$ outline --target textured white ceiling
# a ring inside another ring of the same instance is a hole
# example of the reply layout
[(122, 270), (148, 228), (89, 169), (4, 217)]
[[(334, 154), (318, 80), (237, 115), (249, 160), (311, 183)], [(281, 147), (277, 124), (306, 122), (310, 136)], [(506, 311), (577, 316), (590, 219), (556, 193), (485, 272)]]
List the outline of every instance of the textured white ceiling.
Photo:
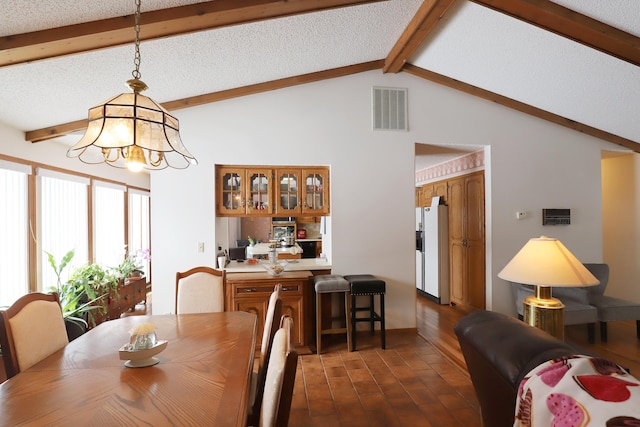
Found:
[[(397, 40), (419, 6), (419, 0), (402, 0), (376, 3), (264, 21), (141, 43), (141, 74), (150, 89), (144, 94), (159, 102), (163, 102), (211, 92), (384, 58)], [(0, 80), (14, 83), (0, 86), (0, 120), (10, 123), (22, 130), (31, 130), (85, 118), (88, 108), (120, 92), (130, 91), (124, 86), (133, 69), (133, 45), (0, 68)], [(60, 5), (60, 10), (53, 8), (47, 11), (50, 15), (43, 17), (35, 9), (26, 17), (22, 11), (17, 17), (42, 22), (33, 28), (44, 28), (57, 21), (51, 17), (72, 9), (73, 0), (51, 0), (52, 4)], [(133, 3), (114, 0), (108, 10), (99, 9), (99, 18), (127, 9), (122, 4)], [(2, 2), (1, 16), (16, 15)], [(74, 19), (64, 18), (65, 23), (74, 23), (88, 17), (76, 14)], [(163, 7), (190, 2), (163, 1)], [(18, 31), (19, 26), (13, 21), (12, 31)]]
[[(577, 121), (636, 141), (640, 140), (640, 121), (634, 119), (640, 109), (640, 68), (536, 27), (470, 2), (463, 1), (456, 4), (453, 12), (446, 15), (444, 25), (426, 41), (410, 62), (418, 66)], [(607, 20), (610, 25), (623, 26), (631, 33), (636, 34), (640, 31), (640, 1), (629, 1), (616, 4), (615, 14), (607, 7)], [(600, 3), (595, 1), (557, 1), (572, 10), (577, 3), (583, 8), (580, 12), (599, 19), (597, 12), (601, 10)]]
[(560, 5), (627, 32), (636, 36), (640, 36), (640, 3), (636, 0), (617, 0), (614, 2), (599, 0), (554, 0), (552, 2)]
[[(1, 0), (0, 5), (0, 36), (24, 33), (92, 21), (133, 14), (136, 9), (135, 2), (131, 0), (84, 0), (80, 2), (67, 0)], [(156, 0), (148, 1), (141, 1), (141, 11), (145, 12), (184, 5), (199, 3), (203, 0)]]
[[(634, 117), (640, 109), (640, 68), (465, 0), (458, 0), (409, 62), (421, 67), (636, 141), (640, 141), (640, 122)], [(380, 2), (229, 27), (142, 43), (141, 78), (151, 87), (145, 94), (161, 102), (287, 77), (385, 58), (422, 2), (418, 0), (390, 0)], [(133, 45), (0, 68), (0, 120), (25, 131), (83, 119), (88, 108), (118, 93), (128, 91), (124, 84), (133, 70)], [(134, 10), (133, 0), (84, 0), (1, 0), (0, 5), (0, 36), (20, 33), (131, 14)], [(615, 5), (599, 0), (556, 0), (555, 2), (640, 37), (640, 0), (616, 0)], [(199, 2), (195, 0), (156, 0), (142, 3), (142, 12)]]

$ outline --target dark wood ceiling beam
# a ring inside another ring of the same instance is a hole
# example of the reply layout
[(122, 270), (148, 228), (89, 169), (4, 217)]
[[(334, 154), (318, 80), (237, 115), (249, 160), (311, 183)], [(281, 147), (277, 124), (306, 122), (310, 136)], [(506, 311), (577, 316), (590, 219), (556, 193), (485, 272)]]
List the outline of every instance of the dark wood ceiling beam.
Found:
[[(385, 0), (217, 0), (183, 6), (141, 13), (141, 40), (148, 40), (275, 18), (381, 1)], [(20, 34), (4, 36), (0, 38), (0, 67), (128, 44), (134, 42), (134, 14), (119, 17)]]
[(640, 38), (547, 0), (469, 0), (475, 3), (479, 4), (572, 40), (638, 66), (640, 62)]
[(389, 72), (396, 73), (400, 71), (406, 62), (438, 24), (446, 12), (456, 0), (425, 0), (416, 13), (390, 52), (386, 59), (383, 71), (385, 73)]
[(433, 72), (407, 63), (401, 70), (410, 74), (433, 82), (504, 106), (512, 109), (568, 128), (626, 148), (638, 153), (640, 153), (640, 143), (632, 140), (627, 139), (549, 112), (518, 101), (477, 87)]
[[(342, 67), (280, 79), (262, 83), (210, 93), (162, 103), (163, 107), (170, 111), (197, 106), (209, 103), (275, 90), (298, 85), (379, 69), (383, 68), (384, 60), (379, 60)], [(87, 128), (87, 119), (52, 126), (41, 129), (25, 132), (25, 140), (35, 143), (63, 136), (76, 131), (81, 131)]]

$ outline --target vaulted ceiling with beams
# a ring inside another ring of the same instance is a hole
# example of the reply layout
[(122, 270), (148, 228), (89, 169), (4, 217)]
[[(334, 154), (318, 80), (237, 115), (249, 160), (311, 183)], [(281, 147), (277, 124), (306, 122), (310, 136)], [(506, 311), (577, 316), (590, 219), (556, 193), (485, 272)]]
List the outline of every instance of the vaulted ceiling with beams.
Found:
[[(376, 69), (389, 73), (408, 73), (602, 139), (640, 153), (640, 1), (616, 0), (615, 5), (599, 0), (343, 0), (218, 0), (203, 2), (196, 0), (155, 0), (142, 3), (141, 30), (141, 77), (151, 88), (145, 93), (172, 111), (226, 99)], [(76, 142), (85, 126), (87, 109), (119, 93), (128, 91), (124, 84), (134, 68), (133, 0), (86, 1), (68, 0), (3, 0), (0, 4), (0, 120), (25, 132), (25, 139), (34, 142), (51, 139), (66, 143)]]

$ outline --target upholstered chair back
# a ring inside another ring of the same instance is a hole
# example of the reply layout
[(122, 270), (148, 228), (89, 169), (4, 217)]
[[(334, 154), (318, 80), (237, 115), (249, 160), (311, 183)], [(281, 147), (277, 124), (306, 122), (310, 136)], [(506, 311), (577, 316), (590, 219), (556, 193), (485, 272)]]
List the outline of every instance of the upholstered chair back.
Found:
[(8, 378), (27, 369), (68, 344), (66, 329), (58, 297), (55, 293), (51, 294), (34, 293), (23, 296), (19, 299), (9, 308), (0, 312), (0, 343), (2, 347), (6, 373)]
[(197, 267), (185, 272), (178, 272), (176, 275), (176, 314), (200, 313), (211, 312), (224, 312), (224, 289), (226, 277), (224, 270), (218, 270), (207, 267)]

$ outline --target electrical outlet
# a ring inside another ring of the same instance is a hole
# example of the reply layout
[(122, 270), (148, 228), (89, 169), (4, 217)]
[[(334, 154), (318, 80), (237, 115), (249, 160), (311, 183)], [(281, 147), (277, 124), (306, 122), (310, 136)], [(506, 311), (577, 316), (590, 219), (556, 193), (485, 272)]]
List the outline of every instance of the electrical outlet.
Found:
[(523, 219), (527, 217), (527, 212), (518, 211), (517, 213), (516, 211), (516, 218), (519, 220)]
[(198, 251), (199, 253), (203, 253), (204, 251), (204, 242), (199, 242), (198, 245)]

